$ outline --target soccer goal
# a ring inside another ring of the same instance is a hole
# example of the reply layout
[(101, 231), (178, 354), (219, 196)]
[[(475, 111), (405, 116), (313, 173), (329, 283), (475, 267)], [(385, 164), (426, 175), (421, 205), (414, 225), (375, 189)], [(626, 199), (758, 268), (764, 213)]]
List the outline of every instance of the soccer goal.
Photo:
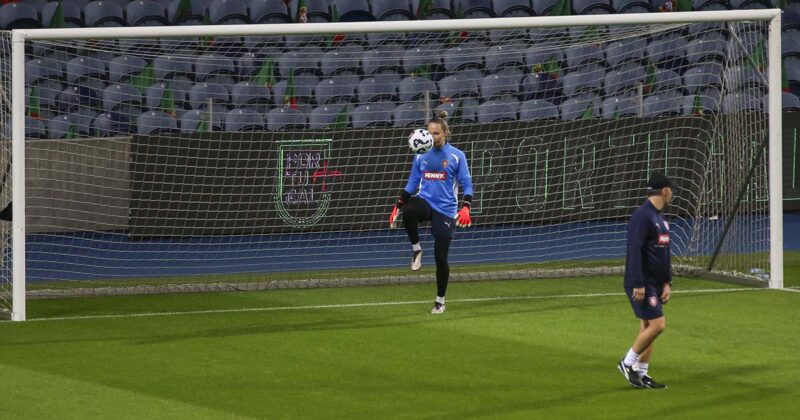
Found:
[(13, 221), (1, 221), (3, 252), (0, 286), (0, 311), (16, 320), (25, 320), (25, 297), (313, 287), (433, 281), (432, 238), (423, 232), (423, 271), (409, 271), (410, 248), (403, 229), (388, 229), (388, 215), (411, 167), (407, 136), (440, 109), (448, 110), (453, 143), (467, 154), (475, 186), (472, 227), (458, 231), (450, 253), (452, 280), (476, 280), (615, 275), (622, 274), (627, 217), (644, 199), (644, 186), (650, 172), (665, 172), (676, 184), (674, 201), (667, 211), (677, 274), (721, 277), (782, 288), (780, 10), (738, 11), (370, 22), (17, 30), (0, 34), (0, 107), (3, 204), (13, 199)]

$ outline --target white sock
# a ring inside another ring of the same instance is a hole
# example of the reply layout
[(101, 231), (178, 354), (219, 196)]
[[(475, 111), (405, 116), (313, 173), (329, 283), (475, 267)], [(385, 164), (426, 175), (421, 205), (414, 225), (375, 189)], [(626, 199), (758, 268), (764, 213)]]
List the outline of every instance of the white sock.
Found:
[(635, 353), (631, 347), (627, 353), (623, 361), (625, 365), (631, 366), (638, 363), (639, 358), (639, 354)]
[(439, 303), (443, 305), (444, 305), (445, 301), (445, 297), (436, 296), (435, 302)]
[(640, 377), (642, 377), (646, 376), (649, 368), (649, 363), (645, 363), (639, 362), (638, 365), (638, 373)]
[(417, 244), (412, 244), (412, 250), (415, 251), (419, 251), (421, 250), (421, 246), (418, 242)]

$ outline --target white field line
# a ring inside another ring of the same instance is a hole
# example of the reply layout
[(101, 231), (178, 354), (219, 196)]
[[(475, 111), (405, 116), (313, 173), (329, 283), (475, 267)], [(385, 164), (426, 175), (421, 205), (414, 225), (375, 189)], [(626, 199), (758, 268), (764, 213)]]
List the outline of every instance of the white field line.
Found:
[[(262, 312), (300, 310), (336, 309), (345, 308), (430, 304), (431, 300), (418, 300), (416, 301), (399, 301), (317, 305), (270, 307), (223, 309), (211, 310), (156, 312), (141, 313), (75, 316), (33, 318), (27, 321), (31, 322), (104, 319), (192, 315), (239, 313), (250, 312)], [(474, 298), (450, 299), (447, 302), (481, 302), (504, 301), (539, 300), (624, 296), (620, 291), (611, 293), (569, 294), (558, 295), (526, 296), (509, 296)], [(676, 291), (672, 293), (677, 294), (723, 293), (732, 292), (771, 290), (759, 288), (732, 288), (730, 289), (705, 289)]]

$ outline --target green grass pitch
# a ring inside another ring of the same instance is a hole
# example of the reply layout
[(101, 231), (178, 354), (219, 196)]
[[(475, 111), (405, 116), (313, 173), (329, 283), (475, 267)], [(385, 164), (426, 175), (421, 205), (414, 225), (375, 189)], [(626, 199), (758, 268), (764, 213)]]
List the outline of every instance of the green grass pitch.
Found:
[(786, 257), (786, 283), (793, 291), (754, 289), (695, 279), (676, 278), (674, 299), (666, 306), (667, 330), (658, 340), (651, 364), (651, 375), (670, 386), (663, 390), (636, 390), (629, 387), (614, 366), (630, 345), (638, 326), (621, 291), (621, 278), (604, 278), (452, 283), (448, 295), (448, 311), (440, 316), (429, 315), (435, 286), (428, 284), (236, 293), (129, 296), (29, 301), (29, 323), (0, 322), (0, 375), (4, 384), (0, 397), (0, 419), (158, 418), (162, 419), (235, 418), (415, 419), (648, 418), (800, 418), (800, 362), (800, 258), (796, 252)]

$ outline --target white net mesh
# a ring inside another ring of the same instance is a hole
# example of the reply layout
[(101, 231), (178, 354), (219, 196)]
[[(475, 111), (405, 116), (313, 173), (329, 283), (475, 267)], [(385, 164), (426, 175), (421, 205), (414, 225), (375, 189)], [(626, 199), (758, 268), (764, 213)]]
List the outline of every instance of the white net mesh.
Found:
[[(432, 280), (432, 252), (427, 252), (421, 274), (408, 272), (409, 245), (403, 230), (388, 230), (388, 214), (407, 177), (412, 157), (404, 140), (412, 128), (420, 127), (438, 109), (448, 110), (453, 144), (467, 153), (476, 190), (473, 208), (475, 227), (457, 232), (450, 257), (454, 279), (512, 278), (621, 272), (627, 216), (643, 200), (646, 178), (654, 171), (664, 172), (676, 182), (675, 200), (667, 211), (672, 230), (672, 249), (677, 265), (706, 269), (717, 249), (713, 270), (748, 277), (762, 276), (768, 268), (769, 235), (766, 154), (758, 154), (766, 133), (766, 23), (727, 23), (708, 24), (405, 33), (73, 41), (36, 41), (29, 44), (26, 67), (27, 117), (27, 279), (31, 288), (93, 287), (191, 284), (192, 290), (223, 284), (252, 287), (404, 281)], [(430, 235), (422, 233), (423, 249), (430, 249)]]
[[(10, 76), (11, 46), (9, 33), (0, 32), (0, 171), (0, 212), (10, 203), (11, 189), (10, 164), (11, 144), (10, 127), (11, 103), (10, 98), (12, 81)], [(11, 312), (12, 306), (11, 295), (12, 283), (10, 256), (11, 227), (9, 221), (0, 220), (0, 313), (3, 317)]]

